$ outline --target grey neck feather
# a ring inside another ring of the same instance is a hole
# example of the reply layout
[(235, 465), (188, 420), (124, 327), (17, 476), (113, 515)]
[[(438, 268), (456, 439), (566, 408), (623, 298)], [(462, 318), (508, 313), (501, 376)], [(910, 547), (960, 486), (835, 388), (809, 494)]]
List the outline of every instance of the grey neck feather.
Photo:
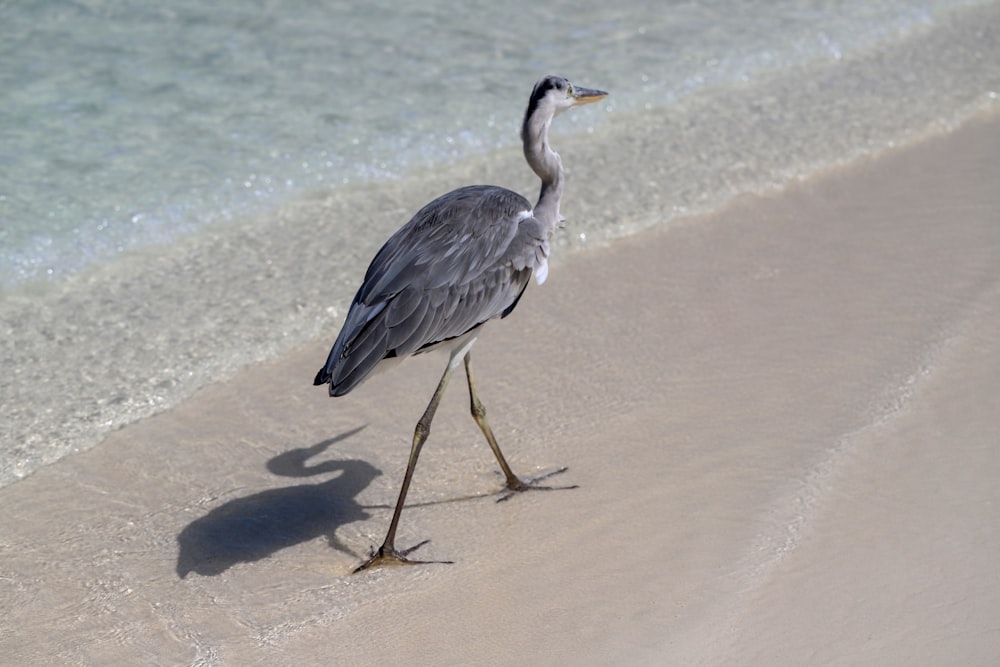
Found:
[(538, 175), (542, 182), (538, 201), (534, 208), (534, 217), (546, 225), (551, 236), (561, 221), (559, 206), (563, 191), (563, 169), (559, 155), (550, 148), (548, 142), (548, 129), (554, 114), (541, 104), (525, 119), (522, 131), (523, 148), (525, 157), (533, 171)]

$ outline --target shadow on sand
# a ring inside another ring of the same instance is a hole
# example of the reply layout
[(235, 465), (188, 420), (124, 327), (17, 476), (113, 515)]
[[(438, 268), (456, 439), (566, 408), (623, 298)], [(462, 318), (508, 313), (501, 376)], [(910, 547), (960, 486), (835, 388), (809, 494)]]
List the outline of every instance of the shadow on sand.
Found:
[(381, 472), (366, 462), (358, 460), (337, 460), (307, 465), (309, 459), (322, 453), (332, 445), (357, 433), (361, 427), (309, 447), (293, 449), (268, 460), (267, 467), (273, 474), (290, 477), (300, 477), (340, 473), (332, 479), (316, 484), (303, 484), (264, 491), (227, 502), (186, 526), (178, 536), (179, 550), (176, 571), (181, 579), (191, 572), (209, 576), (218, 575), (238, 563), (257, 561), (285, 548), (323, 536), (336, 549), (349, 553), (336, 539), (335, 532), (340, 526), (369, 518), (368, 513), (354, 499)]

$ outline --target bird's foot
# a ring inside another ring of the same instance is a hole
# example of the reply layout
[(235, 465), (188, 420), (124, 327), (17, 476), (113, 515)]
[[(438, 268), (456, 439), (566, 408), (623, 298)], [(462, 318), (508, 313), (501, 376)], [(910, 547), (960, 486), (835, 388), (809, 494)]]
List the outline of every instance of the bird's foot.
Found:
[(377, 550), (373, 549), (369, 559), (357, 567), (353, 572), (356, 573), (376, 566), (389, 565), (442, 564), (452, 564), (454, 561), (417, 560), (406, 557), (411, 553), (429, 542), (431, 540), (425, 540), (405, 550), (398, 550), (393, 547), (384, 544)]
[(578, 485), (551, 486), (538, 484), (540, 482), (549, 478), (567, 471), (568, 467), (561, 467), (525, 481), (515, 477), (509, 479), (501, 497), (497, 499), (497, 502), (502, 502), (508, 500), (516, 494), (521, 492), (539, 490), (544, 491), (576, 489)]

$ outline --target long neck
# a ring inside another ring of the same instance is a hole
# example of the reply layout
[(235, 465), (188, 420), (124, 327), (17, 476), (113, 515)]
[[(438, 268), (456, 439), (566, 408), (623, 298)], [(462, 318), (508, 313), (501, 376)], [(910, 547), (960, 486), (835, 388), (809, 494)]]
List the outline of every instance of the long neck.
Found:
[(541, 187), (538, 201), (534, 209), (534, 217), (546, 225), (551, 236), (561, 221), (559, 206), (563, 191), (563, 169), (559, 155), (550, 148), (548, 142), (548, 129), (553, 115), (536, 109), (534, 113), (525, 118), (522, 133), (524, 155), (531, 168), (541, 178)]

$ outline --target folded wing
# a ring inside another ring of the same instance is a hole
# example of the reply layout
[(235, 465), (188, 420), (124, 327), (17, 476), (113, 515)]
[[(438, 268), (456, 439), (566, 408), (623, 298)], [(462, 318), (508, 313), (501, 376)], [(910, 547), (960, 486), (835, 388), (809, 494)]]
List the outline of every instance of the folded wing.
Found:
[(383, 359), (415, 354), (472, 331), (489, 320), (510, 314), (534, 272), (543, 280), (547, 265), (548, 239), (542, 224), (532, 216), (530, 203), (519, 194), (496, 186), (471, 186), (452, 191), (425, 206), (385, 244), (373, 259), (324, 368), (316, 375), (315, 384), (330, 383), (330, 395), (344, 395), (360, 384)]

